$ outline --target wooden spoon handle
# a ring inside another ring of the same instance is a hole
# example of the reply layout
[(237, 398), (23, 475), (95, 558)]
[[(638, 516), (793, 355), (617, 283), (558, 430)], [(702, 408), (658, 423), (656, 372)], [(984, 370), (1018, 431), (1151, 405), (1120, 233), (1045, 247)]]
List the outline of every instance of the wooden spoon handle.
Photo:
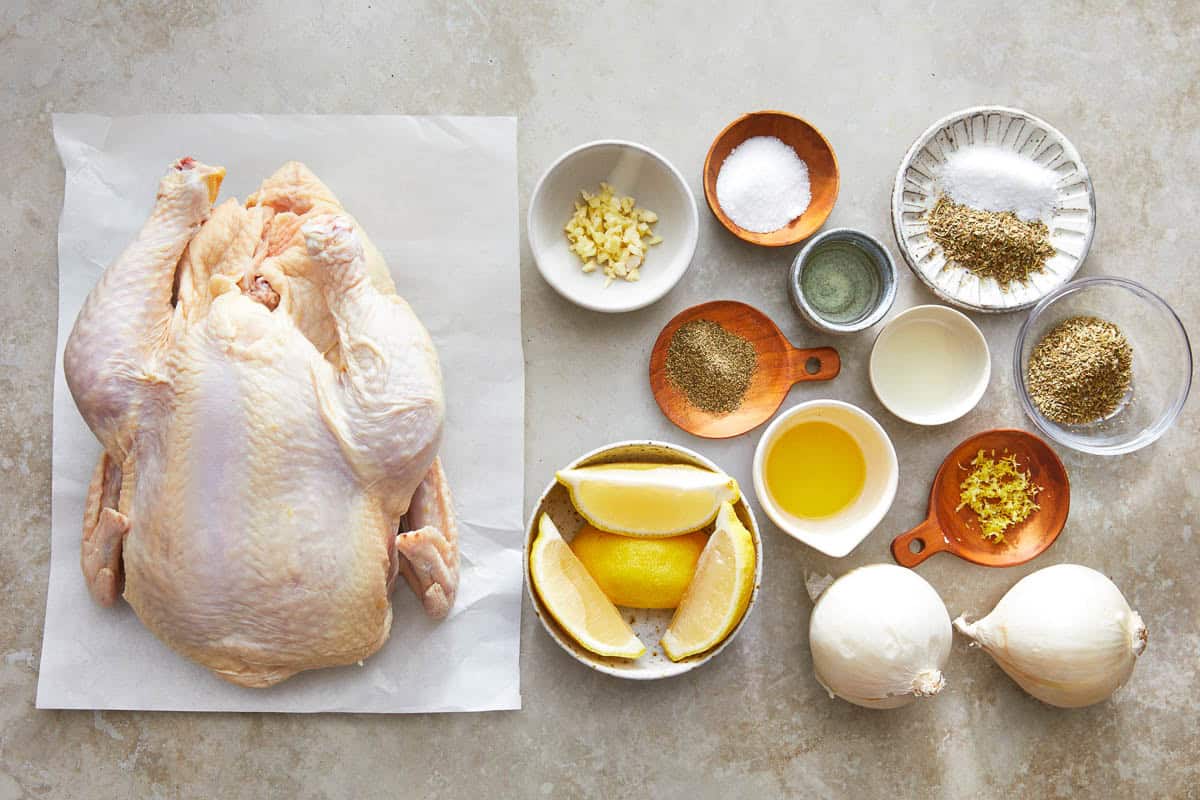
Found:
[[(948, 549), (949, 544), (939, 525), (930, 517), (909, 531), (898, 536), (892, 542), (891, 549), (895, 560), (902, 566), (911, 568), (916, 566), (935, 553)], [(913, 542), (918, 542), (919, 549), (915, 553), (909, 548)]]
[[(829, 347), (801, 349), (792, 348), (788, 354), (788, 365), (791, 383), (806, 381), (820, 381), (831, 380), (839, 374), (841, 365), (840, 357), (836, 349)], [(815, 372), (809, 372), (808, 367), (809, 361), (814, 359), (817, 363), (817, 368)]]

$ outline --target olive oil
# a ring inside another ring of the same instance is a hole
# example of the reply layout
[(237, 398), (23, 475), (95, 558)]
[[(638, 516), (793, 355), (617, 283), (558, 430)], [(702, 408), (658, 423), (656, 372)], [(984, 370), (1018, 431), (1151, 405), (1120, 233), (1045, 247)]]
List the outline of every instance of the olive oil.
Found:
[(813, 519), (835, 515), (852, 504), (862, 492), (866, 478), (866, 465), (862, 451), (853, 437), (840, 427), (824, 421), (808, 421), (799, 423), (779, 436), (769, 449), (764, 466), (764, 478), (769, 495), (782, 510), (796, 517)]

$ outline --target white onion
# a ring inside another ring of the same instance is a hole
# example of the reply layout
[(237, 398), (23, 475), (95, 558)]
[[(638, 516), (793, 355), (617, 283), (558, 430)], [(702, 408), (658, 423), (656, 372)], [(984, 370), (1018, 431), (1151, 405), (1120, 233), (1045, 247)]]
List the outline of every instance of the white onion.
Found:
[(1126, 682), (1147, 642), (1147, 631), (1140, 616), (1130, 608), (1120, 591), (1105, 575), (1081, 565), (1059, 564), (1034, 572), (1014, 585), (988, 616), (970, 624), (963, 615), (954, 621), (955, 627), (987, 651), (1004, 671), (1028, 693), (1050, 705), (1069, 708), (1085, 706), (1104, 701)]
[(908, 704), (919, 697), (936, 695), (944, 686), (942, 671), (951, 651), (952, 631), (949, 616), (940, 597), (930, 584), (910, 569), (886, 564), (875, 564), (856, 569), (836, 580), (818, 599), (810, 620), (810, 642), (816, 678), (829, 693), (861, 706), (872, 708), (892, 708)]

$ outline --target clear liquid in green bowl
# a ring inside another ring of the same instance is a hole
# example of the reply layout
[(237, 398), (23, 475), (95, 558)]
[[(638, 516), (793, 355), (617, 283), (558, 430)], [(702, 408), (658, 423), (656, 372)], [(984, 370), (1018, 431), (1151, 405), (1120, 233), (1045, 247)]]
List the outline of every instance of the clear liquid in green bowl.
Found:
[(801, 291), (809, 306), (826, 321), (838, 324), (850, 324), (862, 318), (873, 310), (879, 302), (882, 286), (878, 271), (870, 255), (854, 243), (843, 241), (828, 241), (818, 245), (805, 262), (801, 278)]

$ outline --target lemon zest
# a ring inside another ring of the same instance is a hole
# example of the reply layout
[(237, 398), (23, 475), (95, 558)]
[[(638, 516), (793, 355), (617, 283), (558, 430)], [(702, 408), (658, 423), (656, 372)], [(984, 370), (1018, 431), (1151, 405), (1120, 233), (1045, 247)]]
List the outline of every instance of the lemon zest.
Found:
[[(1032, 482), (1030, 470), (1022, 470), (1014, 454), (1008, 454), (998, 459), (987, 456), (981, 448), (971, 463), (970, 471), (960, 485), (960, 502), (955, 511), (967, 506), (979, 517), (982, 538), (997, 544), (1004, 542), (1004, 533), (1011, 527), (1022, 522), (1039, 509), (1036, 498), (1042, 488)], [(960, 464), (960, 469), (969, 469)]]

